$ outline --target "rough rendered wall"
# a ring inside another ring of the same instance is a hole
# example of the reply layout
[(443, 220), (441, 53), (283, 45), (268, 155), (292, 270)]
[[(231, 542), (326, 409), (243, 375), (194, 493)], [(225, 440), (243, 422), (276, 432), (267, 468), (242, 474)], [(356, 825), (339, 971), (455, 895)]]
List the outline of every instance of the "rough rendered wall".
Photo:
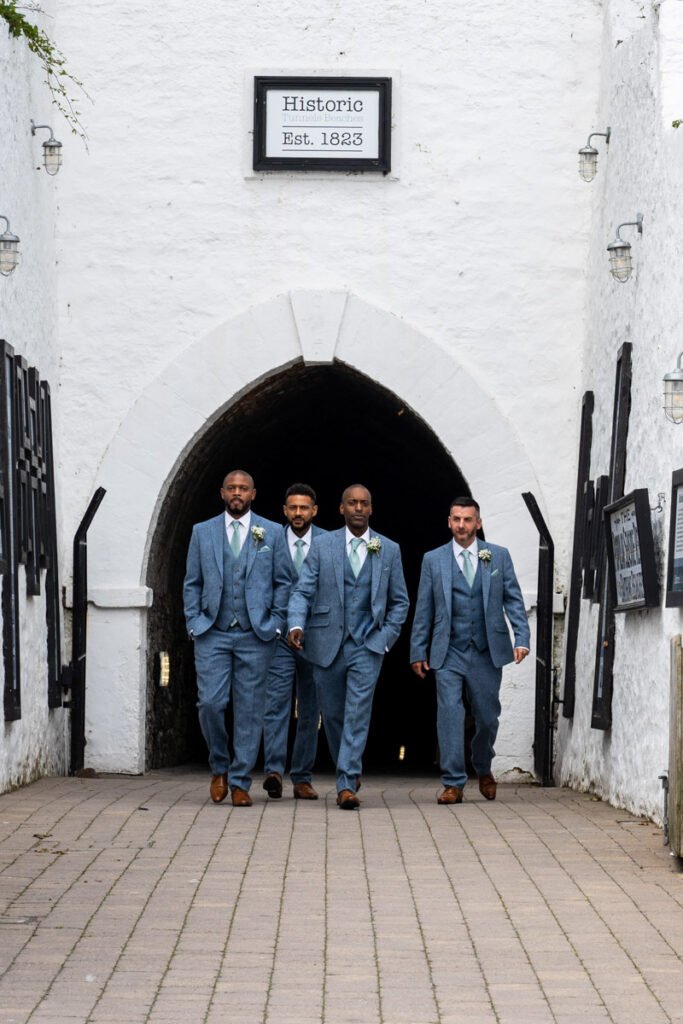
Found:
[[(61, 473), (69, 481), (63, 534), (70, 537), (92, 492), (104, 454), (139, 396), (213, 328), (296, 289), (343, 290), (410, 324), (466, 370), (495, 404), (506, 434), (514, 434), (534, 471), (515, 482), (515, 510), (506, 499), (486, 510), (491, 539), (512, 545), (517, 563), (525, 563), (525, 588), (533, 591), (536, 537), (518, 493), (534, 489), (555, 537), (559, 565), (567, 563), (584, 306), (584, 270), (591, 196), (577, 181), (574, 155), (594, 117), (601, 12), (598, 0), (550, 0), (542, 6), (506, 0), (399, 2), (280, 0), (152, 4), (60, 1), (60, 37), (95, 103), (87, 114), (90, 155), (74, 147), (65, 162), (59, 232), (63, 415)], [(383, 73), (394, 76), (394, 166), (392, 176), (252, 175), (249, 76), (264, 73)], [(495, 442), (483, 446), (475, 466), (481, 480), (506, 478)], [(487, 424), (484, 412), (457, 425), (462, 437), (480, 434)], [(107, 496), (107, 502), (137, 502), (136, 490)], [(440, 400), (458, 418), (458, 395)], [(114, 580), (123, 589), (145, 582), (138, 577)], [(148, 524), (152, 509), (140, 507), (140, 520)], [(266, 339), (279, 325), (263, 324)], [(128, 692), (120, 692), (124, 720)], [(271, 366), (282, 358), (273, 346)]]
[[(43, 73), (21, 40), (11, 40), (4, 21), (0, 21), (0, 213), (9, 218), (13, 233), (20, 237), (21, 264), (10, 277), (0, 277), (0, 337), (14, 347), (51, 385), (54, 404), (58, 401), (57, 393), (59, 360), (56, 333), (55, 245), (55, 197), (58, 180), (35, 168), (42, 164), (42, 137), (31, 137), (30, 122), (54, 124), (55, 135), (63, 140), (68, 130), (52, 107), (43, 80)], [(27, 598), (24, 570), (20, 566), (21, 678), (22, 719), (0, 725), (0, 791), (44, 774), (65, 771), (65, 713), (47, 710), (45, 596)], [(43, 23), (51, 33), (55, 23), (47, 19)]]
[[(584, 386), (596, 393), (591, 477), (608, 472), (615, 365), (618, 349), (625, 340), (633, 343), (633, 379), (626, 468), (626, 491), (647, 486), (654, 507), (658, 491), (666, 494), (665, 513), (651, 513), (662, 590), (665, 580), (671, 472), (682, 467), (680, 430), (667, 422), (661, 410), (661, 377), (675, 366), (681, 343), (679, 298), (683, 281), (683, 247), (680, 227), (683, 178), (683, 133), (672, 127), (672, 119), (683, 116), (681, 61), (683, 57), (683, 5), (677, 0), (643, 4), (622, 1), (606, 5), (599, 109), (595, 129), (611, 125), (613, 133), (608, 155), (600, 157), (600, 172), (592, 186), (594, 232), (590, 258)], [(583, 602), (577, 666), (576, 712), (572, 722), (560, 721), (558, 772), (561, 782), (594, 791), (617, 805), (661, 819), (662, 797), (658, 776), (668, 765), (669, 693), (669, 640), (682, 629), (681, 611), (662, 607), (617, 615), (612, 729), (608, 734), (590, 728), (597, 617), (597, 608)], [(634, 277), (626, 284), (615, 283), (609, 274), (605, 247), (620, 222), (632, 220), (639, 211), (645, 215), (643, 237), (622, 232), (633, 243)]]

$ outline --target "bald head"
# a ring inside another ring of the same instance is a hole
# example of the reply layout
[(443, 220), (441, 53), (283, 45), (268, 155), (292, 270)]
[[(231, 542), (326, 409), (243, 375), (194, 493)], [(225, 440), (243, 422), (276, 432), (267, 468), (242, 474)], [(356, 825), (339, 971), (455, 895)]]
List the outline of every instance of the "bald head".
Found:
[(340, 507), (340, 512), (343, 516), (350, 532), (357, 537), (361, 537), (367, 531), (369, 524), (369, 519), (372, 513), (372, 502), (369, 490), (361, 484), (354, 484), (346, 488), (343, 492)]
[(256, 495), (253, 477), (247, 472), (240, 470), (233, 470), (225, 476), (220, 492), (225, 508), (229, 515), (236, 519), (240, 518), (248, 512)]

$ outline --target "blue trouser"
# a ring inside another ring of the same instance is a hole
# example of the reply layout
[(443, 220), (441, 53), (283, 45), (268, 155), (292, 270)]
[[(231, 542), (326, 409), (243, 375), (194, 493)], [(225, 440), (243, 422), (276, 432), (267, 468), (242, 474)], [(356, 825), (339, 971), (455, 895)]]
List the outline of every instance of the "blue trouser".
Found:
[(471, 745), (472, 762), (478, 777), (490, 773), (501, 708), (499, 698), (502, 670), (493, 666), (488, 650), (481, 652), (472, 644), (464, 651), (456, 650), (453, 646), (449, 647), (444, 665), (436, 671), (437, 711), (437, 728), (443, 785), (463, 788), (467, 781), (465, 758), (463, 686), (465, 686), (475, 721), (475, 733)]
[(301, 654), (290, 649), (284, 639), (276, 643), (275, 653), (271, 662), (267, 680), (264, 722), (264, 766), (266, 773), (275, 772), (282, 776), (285, 771), (293, 686), (296, 680), (297, 715), (295, 740), (293, 748), (290, 775), (293, 783), (311, 782), (317, 747), (320, 714), (312, 666)]
[(375, 653), (347, 638), (331, 665), (326, 668), (314, 667), (314, 674), (329, 750), (336, 767), (336, 791), (347, 790), (356, 793), (357, 781), (362, 772), (362, 758), (367, 740), (370, 722), (373, 696), (383, 659), (383, 655)]
[[(275, 647), (275, 641), (266, 642), (259, 639), (254, 632), (235, 626), (225, 632), (214, 628), (194, 639), (194, 649), (198, 691), (198, 710), (200, 726), (209, 751), (209, 763), (212, 774), (228, 773), (230, 786), (249, 790), (251, 783), (250, 773), (257, 759), (262, 735), (267, 672)], [(233, 705), (233, 757), (229, 760), (227, 735), (225, 723), (225, 711), (230, 698)]]

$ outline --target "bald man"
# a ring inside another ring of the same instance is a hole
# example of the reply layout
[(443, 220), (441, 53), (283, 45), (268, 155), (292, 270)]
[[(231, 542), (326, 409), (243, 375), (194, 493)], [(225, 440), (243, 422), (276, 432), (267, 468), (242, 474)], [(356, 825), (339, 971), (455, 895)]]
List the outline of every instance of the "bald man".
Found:
[[(197, 677), (199, 722), (208, 748), (211, 773), (210, 796), (215, 804), (224, 800), (230, 789), (233, 807), (250, 807), (251, 772), (258, 755), (263, 726), (267, 675), (278, 639), (285, 631), (287, 598), (293, 577), (282, 526), (253, 514), (250, 507), (257, 494), (251, 474), (236, 469), (225, 476), (220, 492), (226, 511), (194, 527), (188, 552), (184, 591), (184, 609), (188, 633), (193, 640)], [(233, 753), (230, 759), (224, 713), (230, 699), (233, 705)]]
[(394, 644), (407, 615), (409, 604), (398, 544), (370, 530), (369, 521), (372, 511), (372, 499), (367, 487), (356, 483), (344, 491), (339, 508), (346, 526), (318, 538), (312, 548), (289, 600), (288, 615), (288, 643), (311, 661), (329, 749), (336, 766), (337, 804), (341, 809), (354, 810), (360, 806), (357, 791), (362, 770), (362, 759), (368, 735), (374, 692), (384, 655)]

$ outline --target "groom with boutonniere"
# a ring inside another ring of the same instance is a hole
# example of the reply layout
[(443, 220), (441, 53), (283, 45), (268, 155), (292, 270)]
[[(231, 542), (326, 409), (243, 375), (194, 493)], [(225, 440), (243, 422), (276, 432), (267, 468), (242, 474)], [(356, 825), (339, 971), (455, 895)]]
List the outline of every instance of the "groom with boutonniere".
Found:
[[(472, 741), (472, 762), (478, 776), (480, 793), (489, 801), (496, 798), (496, 783), (491, 770), (501, 708), (499, 698), (502, 666), (510, 662), (521, 663), (530, 650), (530, 634), (523, 598), (507, 548), (477, 541), (477, 531), (481, 528), (480, 507), (472, 497), (458, 497), (451, 504), (448, 522), (453, 540), (424, 555), (411, 640), (410, 660), (414, 672), (423, 680), (430, 668), (435, 670), (437, 694), (437, 729), (444, 789), (437, 799), (439, 804), (461, 804), (467, 777), (465, 761), (463, 688), (466, 688), (475, 721), (475, 734)], [(510, 637), (508, 621), (514, 634), (514, 649)]]
[[(226, 510), (222, 514), (194, 526), (189, 547), (183, 593), (187, 631), (193, 641), (197, 678), (199, 723), (208, 748), (211, 773), (210, 796), (214, 803), (221, 803), (230, 791), (233, 807), (251, 807), (251, 772), (257, 759), (262, 735), (268, 669), (276, 649), (276, 640), (284, 633), (287, 601), (293, 573), (282, 527), (250, 511), (256, 492), (252, 475), (239, 469), (226, 474), (220, 492)], [(224, 712), (230, 699), (233, 709), (232, 757), (229, 753)]]
[(358, 809), (360, 802), (357, 793), (369, 728), (374, 691), (385, 654), (397, 640), (409, 606), (399, 547), (395, 542), (370, 530), (369, 521), (372, 511), (372, 498), (366, 487), (357, 484), (346, 488), (341, 499), (340, 512), (345, 520), (345, 527), (316, 539), (288, 602), (289, 645), (311, 661), (329, 749), (336, 767), (337, 805), (344, 810)]

